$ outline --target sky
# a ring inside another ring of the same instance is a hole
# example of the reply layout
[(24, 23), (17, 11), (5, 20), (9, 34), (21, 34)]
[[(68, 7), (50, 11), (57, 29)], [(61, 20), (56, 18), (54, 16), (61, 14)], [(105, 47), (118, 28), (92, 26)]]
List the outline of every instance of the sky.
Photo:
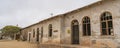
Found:
[(18, 23), (18, 26), (23, 28), (35, 23), (40, 21), (51, 17), (51, 12), (53, 15), (54, 16), (60, 14), (61, 14), (77, 9), (95, 2), (100, 1), (98, 0), (0, 0), (0, 28), (2, 28), (7, 25), (12, 25), (16, 26)]

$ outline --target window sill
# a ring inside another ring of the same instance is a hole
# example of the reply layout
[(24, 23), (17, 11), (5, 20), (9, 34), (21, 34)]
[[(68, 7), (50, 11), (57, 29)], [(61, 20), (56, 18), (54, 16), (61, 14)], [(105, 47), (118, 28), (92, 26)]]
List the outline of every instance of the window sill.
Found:
[(116, 37), (113, 35), (101, 35), (100, 38), (103, 39), (114, 39)]

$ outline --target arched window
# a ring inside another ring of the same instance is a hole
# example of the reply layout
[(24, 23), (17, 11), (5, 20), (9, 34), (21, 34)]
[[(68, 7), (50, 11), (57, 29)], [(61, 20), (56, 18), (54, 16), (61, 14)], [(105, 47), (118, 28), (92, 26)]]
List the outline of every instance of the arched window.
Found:
[(35, 36), (35, 29), (33, 29), (33, 39)]
[(52, 24), (49, 24), (49, 28), (48, 26), (49, 32), (49, 37), (52, 37)]
[(90, 18), (88, 17), (84, 17), (82, 23), (83, 23), (82, 27), (83, 25), (83, 36), (90, 36), (91, 35), (91, 31)]
[(39, 28), (37, 28), (37, 32), (39, 35)]
[(113, 31), (113, 26), (112, 19), (112, 15), (108, 12), (106, 12), (102, 14), (101, 19), (101, 34), (104, 35), (112, 35)]

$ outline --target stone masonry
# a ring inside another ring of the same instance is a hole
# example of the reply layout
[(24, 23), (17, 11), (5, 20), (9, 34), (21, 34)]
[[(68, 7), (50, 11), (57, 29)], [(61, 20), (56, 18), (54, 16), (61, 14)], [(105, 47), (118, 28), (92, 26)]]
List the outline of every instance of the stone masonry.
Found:
[[(66, 45), (76, 45), (81, 47), (84, 46), (91, 48), (119, 48), (120, 46), (120, 0), (102, 0), (97, 2), (84, 7), (74, 10), (70, 12), (68, 12), (64, 14), (57, 15), (53, 17), (49, 18), (34, 24), (22, 29), (21, 33), (22, 39), (24, 39), (30, 42), (34, 43), (39, 42), (41, 44), (46, 44), (47, 42), (46, 48), (49, 44), (51, 46), (55, 44), (59, 44), (57, 45), (60, 46), (64, 44)], [(102, 30), (101, 29), (101, 20), (100, 22), (101, 16), (102, 14), (106, 12), (109, 12), (110, 13), (112, 17), (113, 29), (110, 31), (113, 31), (112, 35), (107, 35), (105, 36), (101, 34)], [(89, 36), (83, 36), (83, 22), (82, 22), (84, 17), (89, 17), (90, 19), (91, 31), (91, 35)], [(79, 39), (79, 44), (72, 44), (72, 41), (74, 41), (72, 37), (73, 37), (75, 36), (71, 36), (75, 33), (73, 30), (72, 25), (72, 21), (73, 21), (76, 20), (78, 21), (77, 25), (78, 25), (79, 32), (78, 41)], [(52, 24), (52, 37), (49, 37), (49, 24)], [(37, 28), (39, 28), (39, 41), (36, 41), (37, 37), (36, 34), (37, 36)], [(35, 30), (35, 37), (33, 37), (33, 30)], [(43, 30), (40, 28), (43, 27)], [(40, 32), (43, 31), (43, 34)], [(30, 36), (27, 34), (31, 34)], [(69, 46), (67, 47), (71, 48)]]

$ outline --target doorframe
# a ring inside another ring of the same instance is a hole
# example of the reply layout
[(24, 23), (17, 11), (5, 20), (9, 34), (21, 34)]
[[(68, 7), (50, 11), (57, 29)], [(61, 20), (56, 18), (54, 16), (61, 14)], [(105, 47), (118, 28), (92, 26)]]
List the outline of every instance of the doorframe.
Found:
[[(80, 44), (80, 34), (79, 29), (80, 31), (79, 27), (80, 29), (78, 20), (74, 19), (73, 21), (72, 19), (71, 26), (71, 44), (74, 44), (75, 44), (75, 43), (73, 43), (73, 39), (74, 41), (73, 36), (73, 22), (76, 21), (77, 21), (78, 25), (78, 32), (79, 36), (78, 34), (79, 38), (78, 41), (79, 39), (78, 44)], [(77, 44), (76, 42), (76, 44), (76, 46)]]
[(40, 34), (40, 30), (41, 29), (37, 28), (36, 38), (36, 42), (39, 42), (40, 38), (39, 36)]
[(28, 40), (30, 43), (31, 39), (31, 32), (28, 32)]

